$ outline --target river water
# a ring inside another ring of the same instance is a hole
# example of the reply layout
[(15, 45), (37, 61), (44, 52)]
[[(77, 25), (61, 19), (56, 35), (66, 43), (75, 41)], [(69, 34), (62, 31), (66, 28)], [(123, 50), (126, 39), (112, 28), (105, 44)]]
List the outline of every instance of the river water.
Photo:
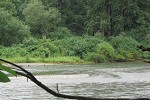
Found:
[[(39, 80), (50, 88), (54, 90), (56, 90), (56, 84), (58, 84), (60, 94), (61, 93), (75, 95), (89, 96), (93, 97), (102, 98), (150, 98), (150, 64), (148, 63), (137, 62), (133, 63), (107, 63), (88, 65), (74, 65), (62, 64), (40, 65), (34, 65), (28, 66), (27, 64), (23, 66), (26, 69), (34, 74), (38, 80)], [(29, 80), (28, 83), (26, 78), (20, 76), (16, 77), (10, 77), (11, 81), (12, 82), (4, 83), (0, 83), (0, 100), (68, 100), (66, 99), (58, 98), (53, 96), (49, 94)]]

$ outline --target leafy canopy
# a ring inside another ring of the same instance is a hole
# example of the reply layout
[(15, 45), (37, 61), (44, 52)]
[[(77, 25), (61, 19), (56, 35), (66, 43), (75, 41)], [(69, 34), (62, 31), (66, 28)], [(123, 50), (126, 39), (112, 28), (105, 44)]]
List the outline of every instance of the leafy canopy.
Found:
[(31, 1), (23, 11), (23, 15), (25, 16), (26, 22), (31, 28), (31, 31), (34, 33), (39, 33), (45, 38), (47, 37), (48, 33), (52, 31), (61, 20), (61, 16), (58, 9), (53, 7), (51, 7), (47, 10), (45, 10), (44, 6), (41, 1), (37, 0), (37, 1), (32, 0), (34, 1)]

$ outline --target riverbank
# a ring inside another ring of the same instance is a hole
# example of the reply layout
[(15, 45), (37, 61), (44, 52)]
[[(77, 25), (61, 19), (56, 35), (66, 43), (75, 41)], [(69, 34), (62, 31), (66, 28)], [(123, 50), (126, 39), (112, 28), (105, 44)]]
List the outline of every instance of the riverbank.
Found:
[[(29, 58), (23, 57), (7, 58), (2, 58), (4, 59), (14, 63), (18, 63), (16, 64), (25, 66), (40, 65), (38, 66), (42, 65), (47, 65), (62, 64), (96, 64), (96, 63), (91, 61), (90, 63), (90, 61), (86, 61), (84, 60), (79, 58), (79, 57), (68, 56), (66, 57), (60, 57), (44, 58)], [(139, 59), (134, 59), (126, 61), (120, 61), (106, 62), (103, 63), (112, 63), (125, 62), (123, 63), (128, 62), (144, 62), (149, 63), (150, 60), (141, 58), (137, 58)]]
[(88, 63), (88, 62), (83, 60), (78, 57), (71, 56), (68, 56), (64, 57), (58, 57), (44, 58), (38, 58), (26, 57), (22, 57), (8, 58), (2, 58), (11, 62), (18, 63), (40, 63), (38, 64), (43, 63), (49, 63), (53, 64), (64, 63)]

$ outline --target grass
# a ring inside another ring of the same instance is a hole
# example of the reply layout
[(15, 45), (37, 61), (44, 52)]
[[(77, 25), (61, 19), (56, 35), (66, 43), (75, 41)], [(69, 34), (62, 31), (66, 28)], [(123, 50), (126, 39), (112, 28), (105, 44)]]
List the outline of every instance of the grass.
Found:
[(81, 63), (86, 62), (78, 57), (72, 56), (66, 56), (64, 57), (57, 57), (43, 58), (38, 58), (26, 57), (22, 57), (8, 58), (3, 58), (6, 60), (16, 63)]

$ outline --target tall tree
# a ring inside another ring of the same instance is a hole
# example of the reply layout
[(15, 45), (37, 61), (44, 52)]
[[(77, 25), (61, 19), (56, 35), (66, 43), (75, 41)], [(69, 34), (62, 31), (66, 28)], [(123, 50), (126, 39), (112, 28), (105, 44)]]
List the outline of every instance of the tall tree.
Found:
[(0, 24), (1, 22), (0, 27), (0, 45), (1, 45), (9, 46), (15, 43), (19, 43), (23, 41), (25, 39), (23, 38), (27, 38), (29, 35), (30, 34), (29, 27), (26, 25), (21, 21), (14, 17), (7, 11), (1, 8), (0, 9)]
[(82, 35), (82, 34), (84, 30), (84, 25), (86, 14), (86, 0), (41, 0), (46, 7), (47, 8), (51, 7), (51, 6), (55, 7), (59, 9), (62, 15), (61, 26), (66, 27), (76, 34), (78, 35)]
[(111, 22), (110, 18), (112, 15), (110, 11), (112, 9), (108, 7), (111, 6), (110, 3), (111, 5), (111, 1), (107, 0), (99, 0), (91, 1), (93, 0), (88, 0), (87, 3), (88, 5), (87, 18), (85, 25), (86, 23), (86, 33), (90, 35), (94, 36), (97, 31), (98, 33), (98, 31), (104, 34), (105, 35), (107, 35), (110, 29), (110, 20)]
[(14, 15), (16, 14), (16, 8), (14, 4), (13, 5), (12, 0), (0, 0), (0, 8), (2, 8), (6, 10), (10, 13)]
[(11, 1), (15, 7), (16, 9), (16, 11), (14, 12), (16, 12), (14, 16), (19, 18), (21, 20), (25, 21), (24, 15), (22, 14), (24, 7), (25, 9), (27, 5), (30, 0), (11, 0)]
[(32, 0), (23, 11), (24, 17), (25, 15), (26, 23), (31, 27), (31, 31), (34, 33), (40, 33), (40, 36), (43, 36), (43, 38), (46, 38), (51, 31), (53, 31), (53, 30), (61, 20), (61, 14), (60, 14), (58, 9), (50, 7), (48, 10), (45, 10), (45, 8), (41, 1), (39, 0), (36, 1)]
[[(98, 31), (102, 33), (106, 36), (114, 35), (118, 35), (123, 32), (126, 32), (135, 37), (139, 38), (143, 36), (145, 34), (141, 34), (145, 32), (146, 34), (150, 32), (149, 29), (150, 23), (149, 18), (150, 20), (150, 15), (149, 11), (150, 11), (149, 7), (150, 5), (150, 1), (148, 0), (144, 1), (136, 0), (97, 0), (91, 1), (93, 0), (87, 0), (87, 4), (88, 8), (87, 13), (86, 28), (85, 28), (87, 33), (91, 35), (96, 35), (94, 34)], [(138, 34), (135, 34), (136, 33)]]

